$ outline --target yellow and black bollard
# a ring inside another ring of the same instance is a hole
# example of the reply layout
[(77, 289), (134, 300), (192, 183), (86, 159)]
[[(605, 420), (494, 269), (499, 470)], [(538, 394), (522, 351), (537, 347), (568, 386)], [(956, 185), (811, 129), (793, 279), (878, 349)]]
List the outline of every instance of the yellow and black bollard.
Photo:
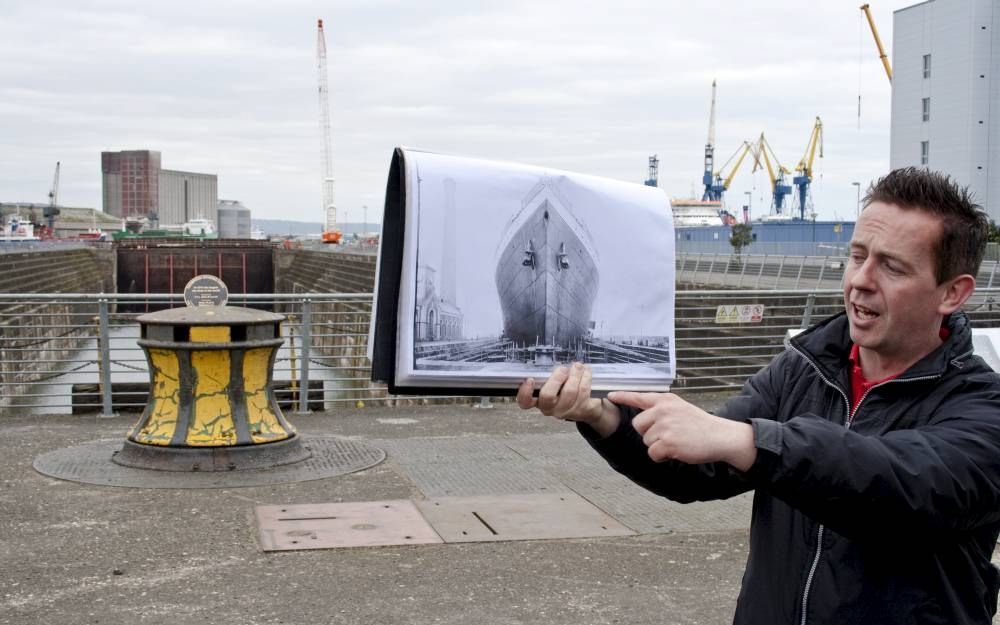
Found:
[(219, 471), (264, 468), (294, 463), (311, 456), (293, 427), (286, 421), (276, 402), (271, 384), (273, 367), (278, 348), (284, 342), (279, 333), (283, 315), (246, 308), (202, 305), (154, 312), (140, 316), (141, 337), (138, 343), (146, 353), (150, 374), (150, 394), (145, 411), (112, 461), (125, 466), (172, 471)]

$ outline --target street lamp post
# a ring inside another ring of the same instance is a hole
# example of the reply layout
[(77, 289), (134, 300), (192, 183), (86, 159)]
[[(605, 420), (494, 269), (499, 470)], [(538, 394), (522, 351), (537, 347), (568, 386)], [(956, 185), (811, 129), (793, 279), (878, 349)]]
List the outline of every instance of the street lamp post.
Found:
[(857, 190), (856, 211), (856, 220), (860, 214), (860, 182), (852, 182), (851, 184), (855, 186)]
[(362, 228), (363, 232), (367, 232), (367, 205), (363, 205), (363, 214), (364, 224)]
[(744, 193), (747, 197), (747, 217), (749, 221), (751, 209), (752, 195), (752, 191), (745, 191)]

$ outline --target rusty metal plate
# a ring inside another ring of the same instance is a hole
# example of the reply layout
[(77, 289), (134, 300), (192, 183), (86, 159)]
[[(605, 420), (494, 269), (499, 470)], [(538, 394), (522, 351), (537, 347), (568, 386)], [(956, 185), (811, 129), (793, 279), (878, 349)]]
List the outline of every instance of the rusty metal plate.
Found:
[(416, 502), (417, 506), (434, 529), (447, 543), (518, 540), (555, 539), (635, 535), (635, 531), (623, 525), (575, 493), (565, 493), (464, 497), (440, 497)]
[(301, 505), (273, 505), (256, 507), (260, 541), (264, 551), (426, 544), (435, 544), (443, 542), (410, 500), (389, 500), (381, 501)]

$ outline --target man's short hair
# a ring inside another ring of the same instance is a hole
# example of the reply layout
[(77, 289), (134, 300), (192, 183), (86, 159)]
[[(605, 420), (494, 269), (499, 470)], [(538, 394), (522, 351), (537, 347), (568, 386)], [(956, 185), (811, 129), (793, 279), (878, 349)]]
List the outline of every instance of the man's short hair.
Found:
[(982, 207), (972, 201), (968, 188), (960, 186), (945, 174), (915, 167), (907, 167), (894, 170), (870, 186), (864, 198), (865, 207), (876, 201), (897, 206), (905, 210), (921, 210), (939, 217), (942, 224), (942, 233), (935, 249), (935, 273), (939, 284), (958, 275), (964, 274), (977, 275), (985, 250), (989, 227), (989, 220)]

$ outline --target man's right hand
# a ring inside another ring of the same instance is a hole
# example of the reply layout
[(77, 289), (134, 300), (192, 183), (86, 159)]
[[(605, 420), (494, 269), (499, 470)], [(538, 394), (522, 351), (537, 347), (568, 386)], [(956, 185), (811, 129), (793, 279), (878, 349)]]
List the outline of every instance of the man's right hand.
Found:
[(608, 400), (590, 397), (592, 374), (591, 368), (580, 363), (573, 363), (570, 367), (558, 366), (542, 386), (537, 399), (533, 398), (534, 380), (530, 378), (522, 382), (518, 389), (517, 398), (518, 405), (523, 409), (538, 408), (542, 413), (559, 419), (585, 423), (595, 430), (603, 438), (609, 436), (617, 429), (621, 418), (617, 406)]

